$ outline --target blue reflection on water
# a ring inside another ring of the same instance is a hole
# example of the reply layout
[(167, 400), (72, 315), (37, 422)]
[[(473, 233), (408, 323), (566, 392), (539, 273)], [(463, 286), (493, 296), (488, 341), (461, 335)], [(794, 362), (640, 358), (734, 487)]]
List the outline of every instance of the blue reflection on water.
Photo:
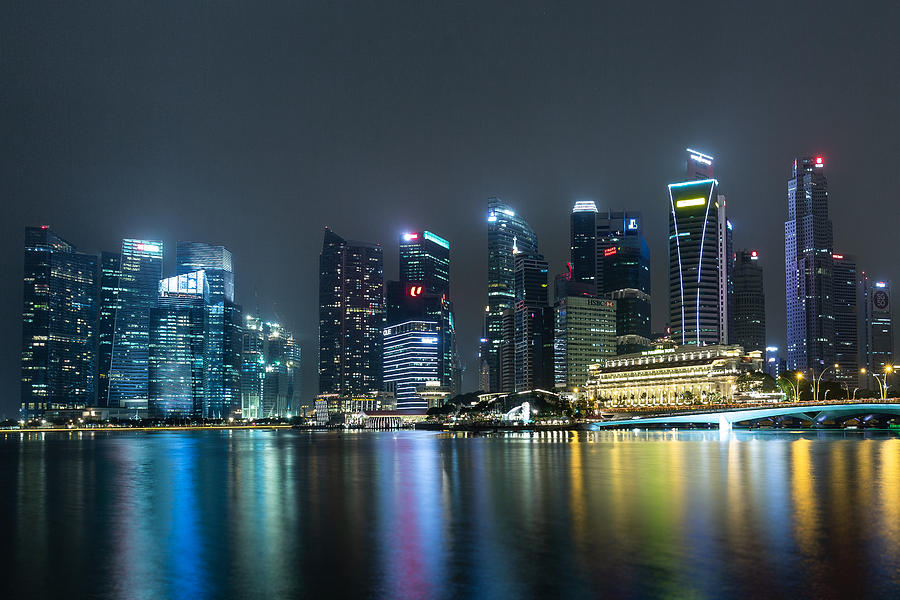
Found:
[(642, 597), (815, 596), (888, 596), (900, 583), (900, 441), (895, 434), (736, 432), (722, 438), (718, 432), (560, 432), (475, 436), (412, 432), (305, 433), (289, 430), (184, 433), (28, 434), (0, 435), (0, 475), (8, 485), (0, 498), (0, 514), (12, 515), (9, 597), (88, 596), (118, 598), (289, 597), (418, 597), (638, 596)]

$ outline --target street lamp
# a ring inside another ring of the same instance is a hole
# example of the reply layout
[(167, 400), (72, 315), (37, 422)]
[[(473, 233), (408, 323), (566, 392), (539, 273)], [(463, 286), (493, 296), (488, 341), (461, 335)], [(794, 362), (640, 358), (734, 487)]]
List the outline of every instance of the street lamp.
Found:
[(814, 391), (814, 397), (815, 401), (818, 401), (818, 396), (820, 388), (820, 384), (822, 376), (830, 369), (833, 368), (838, 371), (839, 366), (836, 362), (835, 364), (827, 367), (822, 370), (819, 375), (815, 382)]
[[(886, 379), (887, 375), (893, 372), (894, 368), (892, 365), (884, 365), (884, 371), (879, 378), (878, 374), (873, 372), (871, 375), (879, 385), (879, 389), (882, 401), (886, 400), (887, 388)], [(867, 372), (866, 368), (860, 368), (860, 374), (866, 374)]]
[(797, 381), (795, 385), (789, 378), (788, 380), (791, 384), (795, 392), (795, 402), (799, 403), (799, 384), (803, 377), (802, 372), (797, 372), (795, 376)]

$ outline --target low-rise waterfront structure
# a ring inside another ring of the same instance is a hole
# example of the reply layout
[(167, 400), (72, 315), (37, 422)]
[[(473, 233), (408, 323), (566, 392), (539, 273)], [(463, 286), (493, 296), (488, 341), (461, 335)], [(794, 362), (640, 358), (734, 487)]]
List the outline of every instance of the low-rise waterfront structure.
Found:
[(591, 365), (585, 391), (588, 401), (596, 406), (655, 406), (660, 405), (728, 403), (734, 401), (737, 378), (744, 372), (762, 370), (762, 359), (759, 352), (745, 353), (740, 345), (713, 345), (709, 346), (686, 346), (654, 350), (614, 357)]

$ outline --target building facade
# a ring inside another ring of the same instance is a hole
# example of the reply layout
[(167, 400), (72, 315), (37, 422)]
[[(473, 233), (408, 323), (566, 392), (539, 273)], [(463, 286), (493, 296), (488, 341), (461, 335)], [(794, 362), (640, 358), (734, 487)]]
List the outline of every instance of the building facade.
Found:
[(785, 264), (787, 331), (787, 365), (790, 370), (820, 370), (835, 362), (834, 334), (833, 238), (832, 225), (828, 215), (828, 190), (823, 157), (800, 157), (794, 160), (792, 175), (787, 184), (788, 220), (785, 224)]
[(745, 351), (765, 351), (766, 345), (765, 298), (763, 280), (763, 271), (759, 261), (759, 252), (755, 250), (742, 250), (737, 255), (733, 281), (734, 290), (733, 297), (733, 343), (742, 346)]
[(587, 398), (598, 406), (653, 406), (704, 403), (729, 403), (734, 400), (737, 378), (744, 372), (762, 370), (762, 359), (760, 353), (747, 354), (737, 345), (713, 345), (701, 347), (690, 345), (614, 357), (591, 366), (587, 390)]
[(319, 390), (321, 394), (330, 393), (346, 396), (368, 393), (382, 388), (382, 345), (384, 310), (383, 250), (381, 245), (345, 240), (326, 227), (320, 259), (319, 286)]
[(522, 391), (535, 389), (552, 389), (553, 381), (553, 358), (552, 345), (553, 325), (552, 312), (548, 305), (549, 265), (541, 254), (517, 253), (514, 262), (514, 291), (515, 295), (513, 336), (512, 345), (514, 349), (514, 391)]
[(568, 296), (559, 300), (555, 306), (554, 340), (554, 387), (559, 390), (574, 391), (583, 389), (588, 379), (589, 366), (616, 355), (617, 342), (616, 329), (617, 314), (615, 301), (588, 296)]
[(93, 404), (96, 391), (95, 382), (98, 303), (98, 265), (96, 256), (82, 253), (47, 227), (26, 227), (24, 250), (24, 278), (21, 369), (21, 406), (24, 417), (35, 417), (47, 410), (83, 407)]
[(97, 396), (97, 405), (103, 407), (108, 407), (109, 391), (109, 376), (111, 363), (116, 311), (121, 308), (119, 282), (121, 271), (121, 254), (112, 252), (100, 252), (100, 276), (97, 361), (98, 359)]
[(439, 379), (440, 330), (438, 322), (425, 320), (410, 320), (384, 328), (384, 389), (395, 397), (397, 410), (420, 410), (427, 409), (427, 400), (421, 398), (418, 393), (419, 387)]

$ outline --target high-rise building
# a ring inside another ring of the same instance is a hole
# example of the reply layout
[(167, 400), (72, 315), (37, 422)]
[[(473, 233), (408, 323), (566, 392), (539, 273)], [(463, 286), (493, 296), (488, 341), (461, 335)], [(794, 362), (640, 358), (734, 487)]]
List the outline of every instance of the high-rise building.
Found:
[(214, 304), (223, 301), (234, 302), (234, 275), (232, 253), (223, 246), (200, 242), (179, 241), (176, 246), (177, 275), (181, 275), (201, 270), (206, 271), (210, 292), (210, 303)]
[(450, 296), (450, 245), (447, 240), (429, 231), (408, 232), (401, 235), (400, 242), (400, 281), (406, 283), (414, 283), (423, 287), (423, 291)]
[(838, 367), (835, 374), (835, 379), (856, 386), (858, 381), (859, 369), (859, 316), (857, 306), (858, 282), (855, 256), (844, 254), (834, 253), (832, 257), (833, 267), (834, 311), (834, 360)]
[(552, 347), (553, 323), (552, 312), (548, 305), (548, 280), (549, 266), (542, 255), (519, 253), (515, 256), (514, 267), (514, 291), (515, 295), (514, 316), (514, 391), (522, 391), (536, 389), (551, 389), (553, 384), (553, 356)]
[(616, 355), (617, 346), (616, 325), (616, 302), (612, 300), (583, 296), (569, 296), (559, 300), (555, 307), (554, 360), (555, 388), (570, 391), (583, 388), (587, 380), (589, 365)]
[(159, 296), (156, 306), (149, 309), (148, 407), (150, 416), (156, 418), (185, 418), (203, 415), (208, 388), (207, 383), (207, 308), (209, 297), (209, 287), (203, 270), (163, 279), (159, 283)]
[(764, 352), (766, 344), (765, 300), (763, 282), (763, 272), (759, 260), (759, 253), (755, 250), (743, 250), (738, 253), (733, 278), (734, 291), (733, 298), (733, 326), (734, 336), (733, 343), (742, 346), (745, 352), (754, 351)]
[(326, 227), (320, 259), (319, 292), (319, 392), (344, 396), (369, 393), (382, 389), (382, 329), (384, 313), (383, 249), (381, 245), (345, 240)]
[(642, 233), (643, 220), (640, 212), (627, 210), (615, 211), (610, 210), (598, 216), (597, 241), (597, 271), (598, 295), (608, 299), (614, 299), (616, 304), (616, 330), (618, 354), (631, 353), (649, 349), (651, 345), (650, 304), (650, 260), (649, 247)]
[(488, 257), (488, 300), (485, 310), (485, 326), (481, 354), (481, 359), (488, 374), (489, 391), (497, 391), (501, 390), (500, 365), (500, 346), (502, 342), (503, 310), (512, 309), (515, 301), (514, 258), (517, 253), (533, 254), (538, 252), (538, 242), (536, 234), (524, 219), (515, 213), (512, 207), (497, 198), (489, 198), (488, 203), (488, 237), (487, 241)]
[(234, 278), (232, 253), (223, 246), (199, 242), (181, 241), (177, 243), (176, 254), (177, 271), (179, 275), (204, 270), (210, 291), (206, 302), (207, 324), (206, 395), (201, 413), (204, 418), (223, 418), (236, 414), (240, 406), (240, 393), (239, 374), (241, 369), (240, 348), (235, 346), (242, 336), (233, 329), (241, 327), (240, 307), (234, 304)]
[(729, 284), (727, 220), (725, 216), (725, 197), (718, 193), (718, 181), (714, 179), (696, 179), (701, 175), (712, 172), (712, 157), (688, 150), (688, 181), (670, 184), (668, 188), (670, 205), (669, 222), (669, 293), (671, 338), (679, 345), (708, 345), (728, 343), (728, 292)]
[(157, 305), (159, 283), (162, 270), (163, 242), (154, 240), (124, 239), (122, 245), (118, 300), (121, 306), (116, 310), (109, 380), (109, 391), (108, 406), (131, 410), (148, 409), (148, 385), (150, 310)]
[(785, 224), (785, 262), (787, 326), (787, 367), (792, 370), (821, 370), (834, 363), (833, 233), (828, 214), (828, 195), (823, 158), (819, 156), (794, 159), (792, 176), (788, 183), (788, 220)]
[[(862, 282), (862, 292), (864, 303), (864, 318), (863, 347), (865, 366), (870, 379), (873, 374), (882, 375), (886, 366), (894, 367), (893, 328), (891, 305), (891, 285), (889, 281), (879, 280), (871, 280), (863, 273)], [(873, 382), (866, 387), (873, 388), (878, 386)]]
[(427, 410), (427, 402), (418, 395), (418, 388), (430, 381), (435, 381), (439, 370), (441, 333), (437, 322), (426, 320), (409, 320), (384, 328), (384, 378), (385, 390), (395, 395), (397, 410)]
[(98, 307), (97, 294), (98, 272), (96, 255), (79, 253), (73, 245), (61, 238), (46, 226), (25, 228), (24, 277), (21, 382), (21, 406), (24, 416), (38, 416), (46, 410), (82, 407), (93, 403), (95, 391), (95, 350)]
[(253, 315), (246, 315), (243, 328), (241, 394), (241, 416), (246, 419), (275, 418), (286, 418), (300, 414), (300, 372), (301, 358), (300, 349), (291, 333), (275, 322), (266, 322)]
[(109, 388), (109, 380), (116, 313), (121, 306), (120, 299), (119, 280), (121, 272), (121, 257), (120, 253), (100, 252), (100, 280), (99, 303), (98, 338), (98, 353), (97, 405), (104, 407), (108, 406)]
[(597, 263), (597, 221), (598, 211), (594, 201), (577, 201), (573, 208), (570, 219), (570, 280), (579, 283), (594, 287), (596, 286)]

